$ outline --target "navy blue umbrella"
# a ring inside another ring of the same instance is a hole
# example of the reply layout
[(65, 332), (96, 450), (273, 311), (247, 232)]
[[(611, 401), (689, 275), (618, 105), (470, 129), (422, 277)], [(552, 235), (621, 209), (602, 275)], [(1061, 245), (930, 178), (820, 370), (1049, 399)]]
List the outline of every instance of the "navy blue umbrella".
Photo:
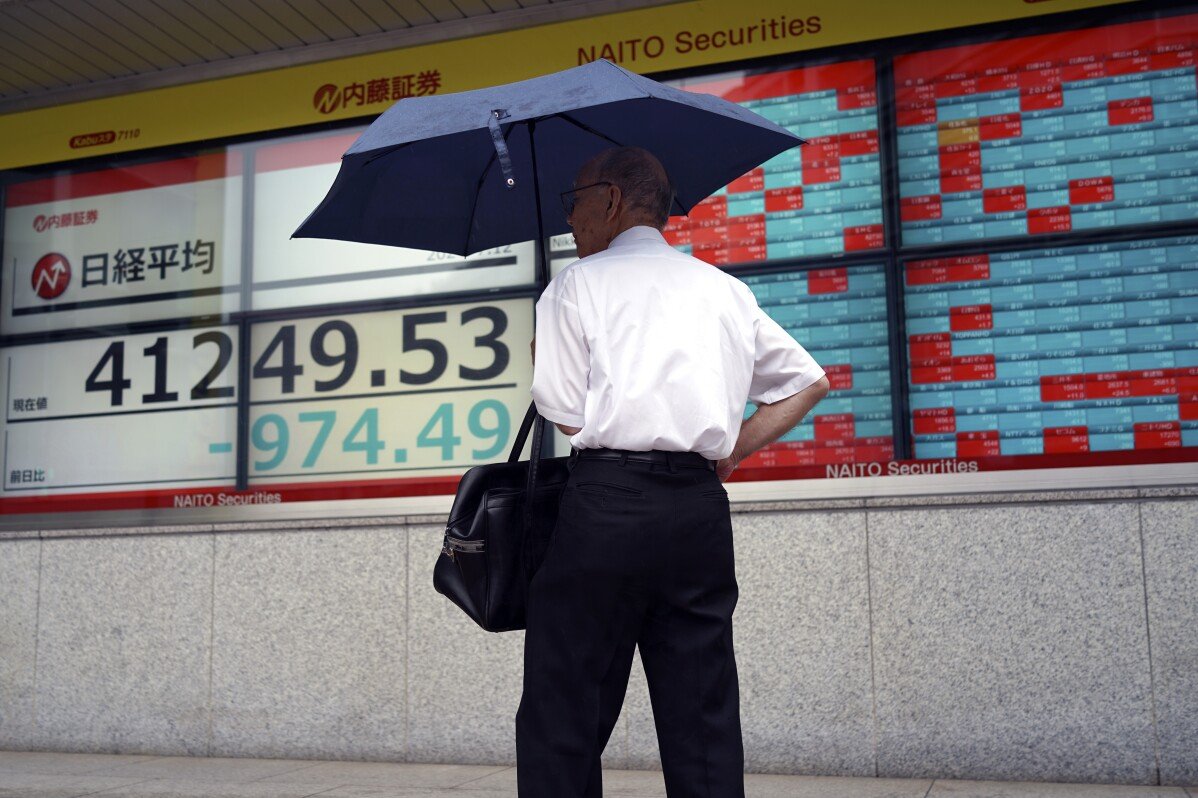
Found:
[(525, 81), (466, 92), (402, 99), (372, 123), (344, 154), (338, 175), (325, 198), (292, 235), (408, 247), (466, 255), (498, 246), (564, 233), (570, 230), (557, 194), (570, 188), (578, 167), (599, 151), (613, 146), (634, 145), (648, 149), (662, 162), (676, 190), (675, 214), (685, 213), (708, 195), (782, 151), (803, 143), (802, 139), (782, 127), (738, 105), (713, 96), (672, 88), (603, 60)]

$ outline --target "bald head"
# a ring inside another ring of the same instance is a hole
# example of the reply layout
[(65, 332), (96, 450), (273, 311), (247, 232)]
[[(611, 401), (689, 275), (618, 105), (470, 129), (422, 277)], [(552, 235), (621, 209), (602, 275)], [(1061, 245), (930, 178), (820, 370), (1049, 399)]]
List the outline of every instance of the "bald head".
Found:
[(580, 173), (579, 184), (609, 181), (618, 187), (627, 206), (629, 215), (634, 221), (661, 229), (667, 224), (674, 197), (672, 185), (662, 164), (648, 151), (639, 147), (617, 147), (601, 151), (584, 165)]

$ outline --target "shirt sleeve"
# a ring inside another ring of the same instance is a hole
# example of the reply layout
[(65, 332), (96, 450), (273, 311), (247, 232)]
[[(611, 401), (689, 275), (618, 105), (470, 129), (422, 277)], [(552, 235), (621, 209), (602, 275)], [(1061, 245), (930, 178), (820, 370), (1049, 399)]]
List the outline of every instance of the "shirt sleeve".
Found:
[(579, 428), (584, 426), (584, 411), (589, 375), (589, 349), (583, 329), (578, 308), (566, 284), (559, 292), (546, 291), (536, 304), (535, 357), (532, 391), (532, 397), (541, 415), (552, 422)]
[(825, 375), (825, 371), (799, 343), (754, 302), (755, 350), (753, 374), (750, 385), (749, 399), (756, 404), (770, 404), (789, 397), (813, 384)]

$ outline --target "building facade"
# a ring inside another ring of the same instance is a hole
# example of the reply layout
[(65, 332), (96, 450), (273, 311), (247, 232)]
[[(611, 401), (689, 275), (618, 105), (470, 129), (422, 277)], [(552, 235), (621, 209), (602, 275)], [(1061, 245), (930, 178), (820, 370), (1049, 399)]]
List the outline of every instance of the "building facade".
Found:
[[(513, 762), (522, 634), (485, 634), (431, 587), (454, 485), (467, 467), (506, 458), (530, 398), (534, 300), (574, 255), (568, 235), (550, 240), (544, 262), (532, 241), (463, 256), (289, 237), (330, 188), (341, 155), (373, 118), (397, 101), (517, 80), (605, 58), (675, 85), (740, 102), (809, 139), (721, 189), (666, 229), (671, 243), (737, 276), (828, 371), (833, 391), (800, 426), (743, 463), (727, 486), (733, 503), (740, 602), (735, 617), (747, 767), (756, 772), (1166, 784), (1198, 783), (1198, 5), (1070, 0), (897, 6), (751, 1), (664, 4), (232, 75), (0, 113), (0, 347), (5, 415), (0, 527), (0, 749), (443, 762)], [(635, 667), (624, 713), (604, 757), (612, 767), (657, 767), (656, 741), (642, 673)], [(557, 433), (546, 453), (569, 451)]]

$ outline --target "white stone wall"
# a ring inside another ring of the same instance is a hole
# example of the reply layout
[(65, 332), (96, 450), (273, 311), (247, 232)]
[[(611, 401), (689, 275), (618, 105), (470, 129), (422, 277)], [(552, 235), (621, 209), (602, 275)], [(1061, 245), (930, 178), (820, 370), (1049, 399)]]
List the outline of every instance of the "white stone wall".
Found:
[[(811, 502), (737, 508), (734, 518), (740, 597), (734, 623), (747, 767), (752, 772), (1166, 784), (1198, 783), (1198, 487), (1087, 492)], [(443, 526), (426, 517), (158, 528), (0, 532), (0, 749), (508, 764), (514, 762), (514, 714), (520, 697), (522, 633), (483, 633), (430, 586)], [(657, 767), (656, 741), (643, 673), (637, 664), (606, 761), (612, 767)]]

